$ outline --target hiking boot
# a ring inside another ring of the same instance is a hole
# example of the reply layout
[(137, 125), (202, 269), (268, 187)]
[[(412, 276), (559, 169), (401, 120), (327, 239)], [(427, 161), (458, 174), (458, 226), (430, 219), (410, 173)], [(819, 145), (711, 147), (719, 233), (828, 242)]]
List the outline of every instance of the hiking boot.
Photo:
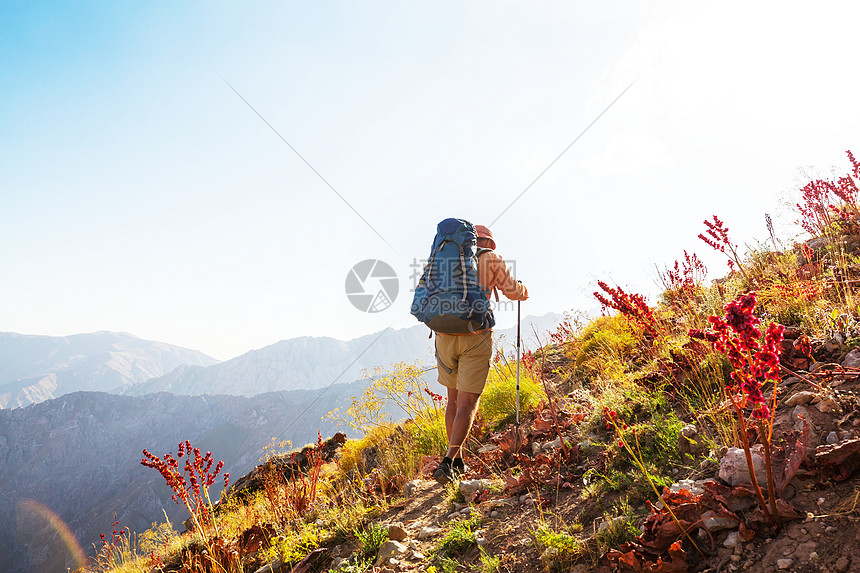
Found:
[(463, 476), (471, 471), (471, 467), (464, 463), (461, 468), (456, 465), (452, 465), (452, 471), (455, 479), (459, 480)]
[(455, 479), (454, 471), (452, 467), (451, 463), (443, 460), (434, 472), (433, 477), (439, 484), (444, 485), (454, 483)]

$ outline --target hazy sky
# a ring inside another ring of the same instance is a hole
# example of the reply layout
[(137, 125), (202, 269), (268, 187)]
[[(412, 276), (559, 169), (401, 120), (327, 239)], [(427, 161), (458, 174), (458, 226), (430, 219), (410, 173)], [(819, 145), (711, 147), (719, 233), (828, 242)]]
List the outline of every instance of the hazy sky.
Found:
[[(286, 338), (321, 334), (344, 339), (382, 329), (416, 324), (409, 314), (412, 262), (427, 256), (437, 221), (452, 215), (488, 225), (631, 81), (636, 83), (493, 227), (501, 255), (516, 261), (517, 273), (533, 294), (522, 310), (529, 314), (594, 307), (595, 281), (602, 278), (653, 297), (658, 291), (654, 266), (670, 265), (685, 249), (699, 253), (718, 277), (726, 264), (697, 239), (704, 219), (718, 213), (740, 244), (764, 240), (766, 212), (789, 234), (801, 167), (847, 169), (846, 148), (860, 152), (860, 119), (856, 73), (856, 3), (644, 2), (144, 2), (5, 3), (0, 10), (0, 331), (58, 335), (111, 329), (194, 348), (223, 360)], [(349, 303), (343, 289), (351, 265), (369, 257), (387, 261), (400, 277), (400, 293), (393, 307), (375, 314), (362, 313)], [(231, 84), (370, 224), (365, 224), (224, 82)], [(501, 311), (498, 322), (510, 327), (514, 314)]]

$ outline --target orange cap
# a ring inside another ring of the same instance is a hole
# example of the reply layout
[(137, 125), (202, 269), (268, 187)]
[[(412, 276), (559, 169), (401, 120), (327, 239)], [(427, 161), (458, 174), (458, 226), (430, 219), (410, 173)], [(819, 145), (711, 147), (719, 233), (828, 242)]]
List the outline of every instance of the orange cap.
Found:
[(475, 226), (477, 237), (487, 239), (491, 244), (490, 248), (495, 250), (496, 246), (492, 233), (486, 226), (480, 225)]

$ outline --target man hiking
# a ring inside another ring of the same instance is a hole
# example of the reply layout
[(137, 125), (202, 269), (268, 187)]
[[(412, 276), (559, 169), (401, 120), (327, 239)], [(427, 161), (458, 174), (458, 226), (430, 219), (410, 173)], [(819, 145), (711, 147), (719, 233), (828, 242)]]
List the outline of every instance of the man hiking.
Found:
[[(448, 400), (445, 415), (445, 420), (449, 446), (445, 456), (433, 475), (435, 480), (442, 484), (451, 483), (466, 471), (461, 452), (472, 426), (480, 397), (486, 383), (492, 358), (493, 346), (492, 327), (461, 334), (450, 334), (438, 332), (435, 340), (439, 382), (446, 387)], [(496, 246), (491, 231), (483, 225), (476, 225), (474, 229), (477, 236), (477, 280), (489, 300), (490, 291), (500, 290), (509, 300), (525, 300), (529, 297), (526, 287), (514, 278), (501, 256), (494, 252)]]

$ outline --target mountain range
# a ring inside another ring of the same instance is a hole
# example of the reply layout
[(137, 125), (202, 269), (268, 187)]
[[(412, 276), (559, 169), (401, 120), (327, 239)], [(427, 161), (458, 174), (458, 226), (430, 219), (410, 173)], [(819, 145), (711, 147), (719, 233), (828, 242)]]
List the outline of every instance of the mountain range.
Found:
[(144, 340), (126, 333), (97, 332), (59, 337), (10, 333), (0, 333), (0, 408), (13, 408), (43, 401), (77, 391), (95, 391), (118, 392), (135, 384), (164, 375), (182, 365), (192, 365), (202, 367), (215, 365), (218, 361), (200, 352), (164, 343)]

